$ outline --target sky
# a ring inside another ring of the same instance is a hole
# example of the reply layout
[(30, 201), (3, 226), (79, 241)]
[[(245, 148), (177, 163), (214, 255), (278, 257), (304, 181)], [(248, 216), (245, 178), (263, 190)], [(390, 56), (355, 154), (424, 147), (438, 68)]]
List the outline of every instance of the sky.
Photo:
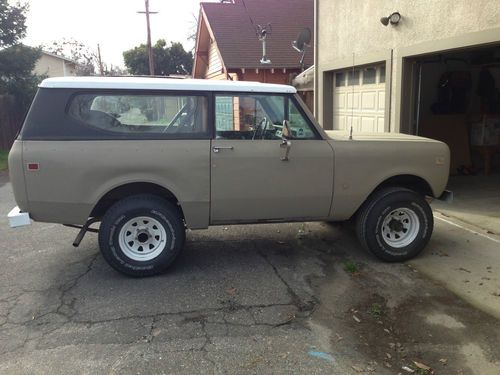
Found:
[[(23, 0), (31, 6), (27, 18), (27, 37), (23, 40), (24, 44), (35, 46), (44, 44), (49, 45), (54, 41), (73, 38), (85, 44), (94, 49), (100, 44), (102, 59), (104, 63), (124, 67), (122, 52), (146, 42), (146, 15), (136, 13), (145, 9), (144, 0)], [(181, 42), (188, 51), (194, 47), (194, 43), (187, 40), (195, 25), (195, 20), (194, 16), (198, 16), (200, 0), (150, 0), (150, 10), (160, 12), (155, 15), (151, 15), (151, 29), (153, 43), (160, 38), (170, 41)], [(217, 0), (203, 0), (212, 2)]]

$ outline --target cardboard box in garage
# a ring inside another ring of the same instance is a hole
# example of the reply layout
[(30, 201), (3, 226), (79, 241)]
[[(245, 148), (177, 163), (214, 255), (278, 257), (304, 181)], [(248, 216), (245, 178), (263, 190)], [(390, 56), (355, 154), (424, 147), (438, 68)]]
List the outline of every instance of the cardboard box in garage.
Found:
[(476, 146), (494, 146), (498, 145), (498, 143), (500, 132), (500, 117), (496, 116), (496, 117), (485, 116), (481, 122), (476, 122), (471, 124), (471, 145)]
[(455, 175), (458, 173), (458, 169), (462, 166), (468, 166), (472, 165), (471, 156), (467, 126), (466, 116), (461, 114), (453, 114), (451, 115), (431, 115), (422, 120), (419, 135), (430, 138), (442, 141), (448, 145), (450, 149), (450, 174)]

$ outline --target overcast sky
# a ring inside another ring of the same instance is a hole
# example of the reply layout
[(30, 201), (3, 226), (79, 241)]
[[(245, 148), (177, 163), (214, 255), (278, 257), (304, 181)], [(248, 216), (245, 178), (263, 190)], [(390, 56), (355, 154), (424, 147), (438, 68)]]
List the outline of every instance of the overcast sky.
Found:
[[(26, 44), (35, 46), (42, 44), (47, 44), (65, 38), (73, 38), (93, 48), (100, 44), (103, 61), (109, 64), (124, 66), (122, 52), (146, 41), (146, 24), (145, 15), (135, 13), (140, 10), (144, 10), (144, 0), (25, 0), (30, 6), (30, 10), (27, 16), (27, 37), (22, 41)], [(160, 12), (151, 16), (152, 43), (161, 37), (169, 41), (178, 41), (183, 43), (186, 49), (191, 49), (194, 43), (186, 41), (195, 21), (193, 15), (198, 15), (200, 0), (150, 0), (150, 10)], [(217, 0), (203, 0), (212, 2)]]

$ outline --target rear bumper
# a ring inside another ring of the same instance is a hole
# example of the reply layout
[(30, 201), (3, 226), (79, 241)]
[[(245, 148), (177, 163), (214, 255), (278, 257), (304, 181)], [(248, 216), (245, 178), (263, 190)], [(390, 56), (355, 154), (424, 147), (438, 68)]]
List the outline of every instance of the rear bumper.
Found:
[(8, 214), (9, 224), (12, 228), (29, 225), (31, 224), (31, 221), (30, 216), (28, 212), (21, 212), (18, 206), (15, 206)]
[(453, 201), (454, 196), (452, 191), (445, 190), (437, 199), (443, 201), (447, 203), (452, 203)]

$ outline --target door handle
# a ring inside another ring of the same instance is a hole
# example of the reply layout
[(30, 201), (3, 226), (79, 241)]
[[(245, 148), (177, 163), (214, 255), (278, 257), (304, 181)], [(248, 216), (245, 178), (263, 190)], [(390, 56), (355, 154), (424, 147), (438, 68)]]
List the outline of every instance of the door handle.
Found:
[(290, 150), (292, 144), (290, 140), (284, 138), (280, 144), (280, 148), (285, 148), (285, 155), (279, 159), (282, 161), (288, 161), (289, 159), (288, 157)]
[(219, 153), (221, 149), (222, 150), (232, 150), (235, 148), (232, 146), (213, 146), (212, 149), (214, 153)]

